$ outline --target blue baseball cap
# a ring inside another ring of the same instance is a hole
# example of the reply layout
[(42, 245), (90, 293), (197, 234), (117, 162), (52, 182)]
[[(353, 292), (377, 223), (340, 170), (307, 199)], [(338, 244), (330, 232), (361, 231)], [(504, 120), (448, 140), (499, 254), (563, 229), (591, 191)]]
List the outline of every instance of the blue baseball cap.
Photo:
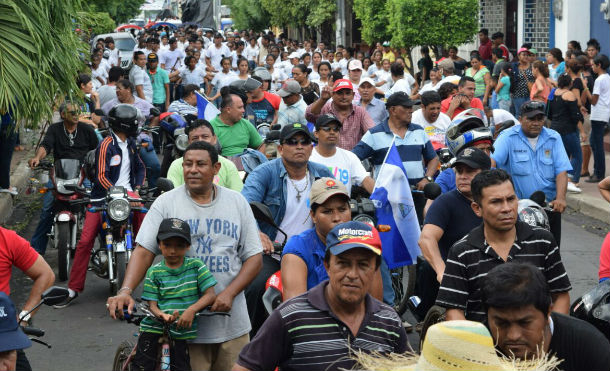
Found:
[(22, 331), (17, 322), (17, 315), (15, 307), (10, 298), (4, 293), (0, 291), (0, 352), (29, 348), (31, 345), (31, 341)]
[(337, 255), (354, 248), (362, 248), (370, 250), (377, 255), (381, 255), (382, 251), (381, 243), (378, 231), (374, 227), (361, 222), (352, 221), (339, 224), (332, 229), (326, 237), (327, 247), (333, 255)]

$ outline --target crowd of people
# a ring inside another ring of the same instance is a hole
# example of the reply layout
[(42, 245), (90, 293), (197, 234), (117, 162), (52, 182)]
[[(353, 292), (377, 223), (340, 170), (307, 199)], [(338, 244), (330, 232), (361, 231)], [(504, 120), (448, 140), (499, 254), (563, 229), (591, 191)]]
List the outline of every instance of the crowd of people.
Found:
[[(154, 187), (159, 176), (167, 176), (176, 187), (156, 198), (147, 213), (134, 215), (135, 247), (117, 295), (107, 299), (110, 317), (122, 316), (122, 308), (134, 309), (133, 291), (144, 281), (143, 298), (162, 321), (175, 322), (172, 358), (181, 359), (180, 370), (296, 370), (352, 368), (356, 363), (355, 351), (402, 354), (410, 349), (404, 323), (395, 311), (392, 279), (377, 228), (351, 220), (350, 198), (354, 187), (372, 193), (389, 151), (395, 147), (405, 172), (421, 229), (417, 295), (422, 299), (413, 314), (421, 320), (434, 304), (446, 308), (446, 320), (485, 322), (498, 352), (522, 359), (550, 352), (562, 361), (561, 370), (608, 370), (610, 343), (593, 326), (569, 316), (571, 283), (561, 259), (561, 215), (566, 207), (566, 192), (580, 192), (580, 177), (598, 183), (608, 197), (603, 139), (610, 117), (610, 62), (593, 39), (583, 53), (578, 41), (570, 41), (565, 55), (557, 48), (549, 50), (544, 61), (530, 45), (521, 45), (514, 57), (503, 42), (503, 33), (479, 32), (480, 46), (464, 61), (451, 46), (445, 55), (433, 55), (428, 47), (421, 47), (421, 60), (407, 64), (405, 52), (381, 41), (368, 50), (244, 31), (219, 33), (191, 26), (143, 31), (138, 37), (129, 73), (124, 72), (113, 38), (99, 39), (92, 49), (90, 68), (76, 76), (85, 103), (67, 99), (58, 109), (63, 120), (50, 126), (29, 166), (36, 167), (45, 157), (81, 159), (94, 150), (96, 174), (91, 185), (93, 198), (104, 197), (111, 186), (123, 186), (135, 198), (143, 186)], [(53, 219), (53, 196), (45, 195), (40, 221), (30, 243), (0, 227), (0, 247), (22, 250), (13, 263), (36, 281), (33, 298), (53, 282), (52, 272), (43, 258)], [(162, 170), (157, 139), (139, 131), (144, 122), (159, 126), (159, 118), (151, 116), (151, 109), (188, 116), (188, 146), (181, 157)], [(78, 303), (78, 294), (84, 290), (88, 262), (101, 221), (98, 213), (87, 212), (68, 281), (69, 296), (57, 309)], [(262, 163), (242, 179), (231, 159), (249, 150), (267, 154), (266, 142), (256, 129), (262, 124), (279, 125), (278, 157)], [(162, 332), (154, 321), (143, 322), (139, 341), (134, 366), (150, 370), (151, 347)], [(549, 204), (537, 226), (519, 220), (518, 200), (529, 198), (540, 190)], [(267, 278), (280, 271), (285, 303), (268, 315), (262, 303)], [(258, 224), (248, 204), (261, 201), (286, 236), (264, 223)], [(435, 200), (427, 200), (422, 192), (427, 184), (437, 182), (444, 193)], [(437, 150), (447, 147), (456, 160), (442, 172)], [(201, 98), (218, 107), (218, 114), (203, 120)], [(193, 317), (207, 306), (213, 312), (230, 312), (230, 317)], [(286, 243), (282, 254), (275, 253), (274, 242)], [(152, 150), (137, 147), (137, 141), (150, 141)], [(498, 134), (500, 124), (509, 121), (515, 124)], [(373, 170), (367, 171), (360, 161), (369, 159)], [(111, 128), (107, 136), (100, 135), (105, 125)], [(161, 263), (152, 264), (157, 254), (163, 256)], [(19, 362), (28, 363), (20, 350)], [(589, 173), (592, 152), (593, 174)]]

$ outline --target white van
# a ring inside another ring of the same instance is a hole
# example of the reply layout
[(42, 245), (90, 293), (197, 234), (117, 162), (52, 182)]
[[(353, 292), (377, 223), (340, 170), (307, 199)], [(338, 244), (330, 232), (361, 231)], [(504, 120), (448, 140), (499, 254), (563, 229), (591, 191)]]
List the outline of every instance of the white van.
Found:
[(94, 37), (92, 44), (92, 48), (96, 44), (97, 40), (104, 39), (108, 37), (112, 37), (115, 43), (115, 47), (119, 49), (119, 55), (121, 59), (121, 67), (125, 70), (129, 70), (133, 63), (133, 53), (136, 46), (137, 42), (130, 32), (120, 32), (116, 33), (101, 34)]

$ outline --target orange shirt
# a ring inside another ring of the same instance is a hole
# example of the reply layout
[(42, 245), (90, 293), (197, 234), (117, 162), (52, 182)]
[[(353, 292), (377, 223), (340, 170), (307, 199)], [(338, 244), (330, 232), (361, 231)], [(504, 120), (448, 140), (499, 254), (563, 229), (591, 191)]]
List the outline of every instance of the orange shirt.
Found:
[[(453, 100), (453, 96), (452, 95), (441, 102), (441, 112), (446, 113), (448, 111), (452, 98)], [(470, 103), (471, 108), (475, 108), (483, 110), (484, 108), (482, 103), (480, 99), (477, 98), (473, 98)], [(457, 115), (465, 110), (463, 107), (459, 106), (454, 111), (453, 116), (449, 117), (452, 119)]]

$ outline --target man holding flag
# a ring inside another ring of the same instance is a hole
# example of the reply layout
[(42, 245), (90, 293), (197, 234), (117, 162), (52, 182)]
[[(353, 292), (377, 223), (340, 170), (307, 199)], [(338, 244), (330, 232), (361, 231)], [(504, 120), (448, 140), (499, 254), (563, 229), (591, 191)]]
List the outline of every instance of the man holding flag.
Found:
[[(388, 225), (392, 228), (381, 236), (384, 249), (383, 254), (384, 260), (381, 266), (385, 302), (395, 302), (391, 282), (386, 282), (389, 270), (414, 263), (420, 252), (417, 242), (420, 234), (419, 222), (425, 201), (422, 193), (414, 193), (415, 198), (410, 191), (411, 187), (422, 190), (425, 185), (433, 180), (432, 176), (438, 167), (438, 159), (429, 138), (421, 126), (411, 123), (413, 102), (405, 92), (396, 92), (389, 97), (386, 104), (390, 118), (369, 130), (352, 151), (361, 159), (370, 158), (375, 166), (376, 182), (371, 198), (376, 203), (378, 223)], [(427, 170), (423, 166), (422, 160), (426, 162)]]

